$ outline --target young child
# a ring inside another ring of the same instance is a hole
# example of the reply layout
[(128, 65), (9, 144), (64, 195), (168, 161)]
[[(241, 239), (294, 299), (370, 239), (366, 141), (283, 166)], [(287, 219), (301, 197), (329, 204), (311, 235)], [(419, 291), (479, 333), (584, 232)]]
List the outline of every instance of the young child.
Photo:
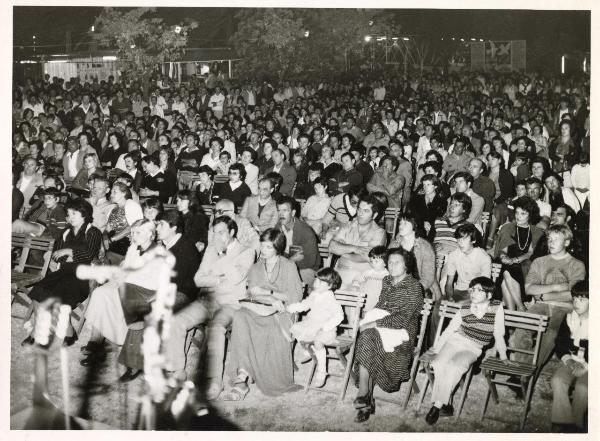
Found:
[(361, 291), (366, 293), (367, 295), (365, 307), (364, 311), (369, 311), (376, 305), (380, 295), (382, 287), (382, 281), (385, 276), (390, 275), (386, 267), (386, 261), (387, 249), (383, 246), (377, 246), (370, 250), (368, 255), (371, 268), (364, 273), (356, 276), (353, 282), (353, 285), (359, 287)]
[[(556, 339), (555, 354), (561, 360), (551, 380), (553, 396), (551, 419), (554, 431), (565, 432), (587, 432), (585, 417), (588, 399), (588, 345), (589, 337), (588, 333), (589, 307), (589, 281), (580, 281), (575, 284), (571, 290), (573, 311), (567, 314), (561, 324)], [(572, 402), (569, 397), (569, 390), (573, 385)]]
[(495, 287), (494, 281), (486, 277), (476, 277), (469, 284), (470, 303), (462, 306), (460, 312), (455, 315), (434, 345), (426, 352), (434, 356), (431, 363), (435, 376), (431, 398), (433, 405), (425, 419), (428, 424), (435, 424), (441, 414), (450, 417), (453, 413), (451, 402), (452, 393), (462, 377), (482, 353), (482, 348), (490, 343), (493, 337), (500, 359), (507, 363), (514, 363), (507, 359), (507, 350), (504, 338), (505, 327), (504, 322), (504, 311), (501, 302), (491, 300)]
[(344, 317), (341, 305), (337, 303), (334, 293), (341, 285), (341, 278), (337, 271), (330, 268), (323, 268), (317, 272), (313, 285), (313, 291), (304, 301), (287, 306), (287, 311), (292, 313), (310, 311), (303, 320), (292, 325), (290, 332), (307, 350), (311, 345), (317, 361), (316, 374), (313, 381), (314, 386), (321, 387), (325, 384), (327, 374), (326, 361), (326, 350), (325, 345), (334, 343), (337, 335), (337, 327), (342, 321)]

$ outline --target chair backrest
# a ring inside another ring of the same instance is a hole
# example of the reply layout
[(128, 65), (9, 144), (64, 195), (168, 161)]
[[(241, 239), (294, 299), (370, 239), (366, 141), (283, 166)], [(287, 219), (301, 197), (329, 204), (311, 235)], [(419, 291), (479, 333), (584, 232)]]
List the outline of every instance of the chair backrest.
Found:
[(434, 339), (434, 345), (440, 336), (445, 325), (459, 312), (463, 305), (459, 303), (451, 302), (445, 300), (441, 302), (439, 312), (439, 320)]
[(532, 355), (531, 364), (535, 366), (537, 362), (542, 335), (545, 331), (548, 325), (548, 317), (544, 315), (536, 314), (525, 312), (505, 310), (504, 315), (505, 327), (515, 329), (520, 329), (530, 331), (532, 331), (534, 338), (534, 345), (533, 349), (522, 349), (511, 345), (511, 339), (507, 339), (509, 343), (507, 347), (508, 352), (515, 352)]
[(491, 217), (490, 212), (483, 211), (481, 215), (480, 222), (481, 230), (483, 238), (485, 239), (487, 235), (487, 230), (490, 223)]
[(338, 327), (338, 330), (342, 330), (342, 335), (355, 339), (358, 333), (359, 326), (358, 326), (366, 300), (366, 293), (352, 290), (337, 290), (334, 294), (337, 302), (341, 305), (344, 312), (344, 319)]
[(167, 203), (163, 204), (164, 211), (173, 210), (177, 210), (177, 206), (176, 204), (172, 204)]
[(447, 256), (443, 254), (436, 254), (436, 277), (438, 282), (442, 281), (441, 280), (442, 274), (442, 270), (444, 266)]
[(424, 342), (428, 321), (432, 311), (433, 305), (433, 300), (429, 298), (426, 298), (420, 313), (421, 317), (420, 327), (416, 344), (414, 350), (414, 356), (417, 357), (421, 353), (421, 349)]
[(215, 205), (202, 205), (201, 207), (206, 216), (209, 218), (209, 222), (212, 223), (215, 213)]
[[(45, 237), (34, 237), (24, 234), (15, 234), (12, 234), (11, 244), (13, 248), (21, 248), (22, 252), (16, 267), (14, 270), (20, 272), (37, 273), (42, 276), (45, 276), (49, 265), (54, 245), (54, 239)], [(29, 254), (31, 250), (43, 251), (43, 261), (41, 265), (29, 262)]]
[(390, 240), (393, 240), (395, 236), (397, 228), (399, 215), (400, 213), (400, 208), (386, 208), (384, 215), (385, 223), (385, 227), (386, 233), (390, 235)]
[(323, 267), (329, 267), (331, 264), (331, 259), (332, 257), (329, 251), (328, 245), (320, 245), (322, 244), (318, 245), (319, 253), (323, 263)]
[(229, 176), (227, 175), (215, 175), (214, 178), (214, 182), (217, 183), (224, 183), (229, 182)]

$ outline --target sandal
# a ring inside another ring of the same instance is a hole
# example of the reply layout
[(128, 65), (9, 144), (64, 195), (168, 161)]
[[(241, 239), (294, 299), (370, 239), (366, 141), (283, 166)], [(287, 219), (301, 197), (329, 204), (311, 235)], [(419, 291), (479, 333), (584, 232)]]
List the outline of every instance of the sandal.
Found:
[(323, 387), (325, 385), (326, 379), (328, 375), (327, 372), (317, 372), (314, 377), (313, 380), (313, 386), (319, 388)]
[(240, 401), (244, 400), (250, 389), (246, 383), (236, 383), (232, 388), (221, 395), (221, 399), (224, 401)]

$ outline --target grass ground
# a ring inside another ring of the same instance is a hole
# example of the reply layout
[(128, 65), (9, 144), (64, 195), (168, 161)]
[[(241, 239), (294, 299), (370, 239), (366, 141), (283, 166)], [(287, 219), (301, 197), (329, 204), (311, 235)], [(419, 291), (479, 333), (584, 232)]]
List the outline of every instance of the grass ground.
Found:
[[(406, 411), (399, 406), (378, 400), (376, 413), (364, 424), (353, 423), (355, 412), (351, 403), (356, 395), (356, 388), (350, 384), (345, 400), (340, 403), (334, 395), (311, 391), (306, 394), (302, 391), (290, 393), (280, 397), (265, 397), (254, 386), (243, 402), (213, 401), (213, 412), (233, 423), (243, 430), (252, 431), (342, 431), (425, 432), (519, 432), (518, 421), (524, 405), (506, 388), (499, 388), (500, 404), (490, 403), (485, 419), (480, 421), (480, 411), (485, 397), (486, 385), (483, 375), (474, 375), (468, 394), (461, 419), (441, 418), (435, 426), (428, 426), (423, 419), (429, 408), (428, 396), (418, 415), (416, 411), (416, 397), (412, 398)], [(126, 385), (121, 385), (116, 381), (123, 369), (115, 362), (118, 354), (116, 348), (110, 354), (104, 367), (98, 371), (96, 384), (89, 398), (89, 414), (91, 419), (118, 429), (129, 429), (133, 427), (138, 404), (136, 398), (140, 391), (143, 381), (141, 377)], [(20, 319), (12, 318), (11, 343), (11, 377), (10, 404), (11, 414), (18, 412), (30, 405), (32, 393), (32, 357), (30, 352), (19, 345), (26, 335)], [(555, 366), (552, 361), (544, 371), (536, 386), (525, 432), (550, 432), (550, 410), (552, 397), (550, 379)], [(74, 414), (79, 414), (86, 397), (82, 390), (86, 369), (79, 364), (81, 346), (87, 342), (90, 329), (84, 328), (83, 334), (77, 343), (68, 349), (71, 405)], [(63, 404), (61, 384), (59, 355), (57, 351), (51, 354), (49, 361), (49, 387), (51, 398), (62, 408)], [(304, 385), (310, 368), (302, 364), (296, 376), (296, 383)], [(193, 347), (189, 353), (188, 375), (194, 370), (199, 352)], [(401, 399), (407, 391), (404, 385), (392, 398)], [(24, 309), (17, 305), (12, 312), (23, 313)], [(334, 386), (335, 378), (329, 378), (327, 386)], [(419, 385), (423, 380), (423, 374), (419, 374), (417, 380)], [(335, 370), (335, 362), (329, 368)]]

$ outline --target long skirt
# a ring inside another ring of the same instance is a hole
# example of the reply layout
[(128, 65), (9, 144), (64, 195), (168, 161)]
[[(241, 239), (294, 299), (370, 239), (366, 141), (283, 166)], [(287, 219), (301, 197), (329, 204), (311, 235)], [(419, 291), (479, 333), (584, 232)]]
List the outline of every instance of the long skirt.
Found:
[(260, 316), (249, 310), (243, 308), (234, 313), (230, 342), (231, 351), (227, 363), (227, 373), (230, 379), (236, 378), (239, 369), (243, 369), (254, 379), (257, 386), (264, 395), (275, 396), (301, 389), (299, 385), (294, 385), (293, 370), (293, 362), (290, 342), (285, 338), (283, 330), (289, 330), (291, 326), (291, 316), (287, 313), (280, 313), (266, 317)]

